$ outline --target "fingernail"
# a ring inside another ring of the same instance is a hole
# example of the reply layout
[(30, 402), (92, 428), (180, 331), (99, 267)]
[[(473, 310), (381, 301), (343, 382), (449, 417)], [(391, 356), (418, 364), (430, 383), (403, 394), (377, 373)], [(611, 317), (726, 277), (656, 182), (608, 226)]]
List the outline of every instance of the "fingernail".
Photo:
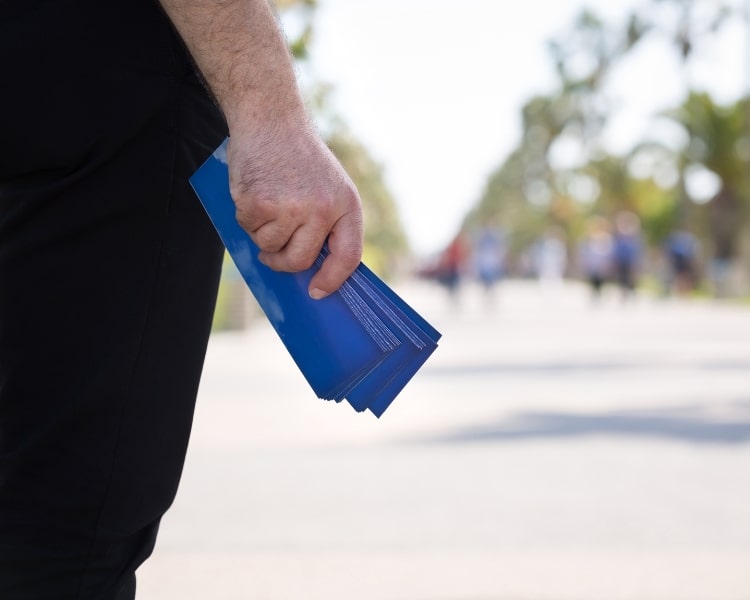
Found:
[(314, 288), (309, 290), (309, 294), (312, 299), (319, 300), (324, 298), (329, 295), (328, 294), (328, 293), (322, 290), (317, 288)]

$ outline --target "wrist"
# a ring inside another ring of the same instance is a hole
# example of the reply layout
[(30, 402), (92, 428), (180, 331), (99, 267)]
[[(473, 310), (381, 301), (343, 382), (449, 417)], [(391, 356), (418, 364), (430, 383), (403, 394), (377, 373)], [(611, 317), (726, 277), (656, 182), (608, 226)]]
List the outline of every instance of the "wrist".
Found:
[(299, 96), (292, 98), (285, 98), (281, 95), (276, 102), (270, 102), (265, 98), (261, 99), (250, 94), (235, 102), (227, 102), (226, 106), (222, 106), (230, 134), (234, 136), (280, 135), (285, 131), (304, 131), (312, 128), (305, 106)]

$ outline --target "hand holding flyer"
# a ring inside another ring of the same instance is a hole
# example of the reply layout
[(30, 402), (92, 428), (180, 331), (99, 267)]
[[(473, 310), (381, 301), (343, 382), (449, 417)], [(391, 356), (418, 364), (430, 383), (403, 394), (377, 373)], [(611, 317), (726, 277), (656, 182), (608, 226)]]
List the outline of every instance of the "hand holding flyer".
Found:
[(258, 261), (258, 248), (236, 221), (234, 204), (230, 195), (225, 141), (192, 177), (190, 181), (234, 262), (262, 309), (318, 398), (340, 401), (345, 399), (358, 411), (369, 410), (379, 418), (435, 349), (441, 334), (362, 263), (337, 292), (321, 300), (312, 300), (307, 291), (310, 280), (326, 255), (327, 249), (323, 248), (314, 266), (305, 271), (294, 273), (273, 271)]

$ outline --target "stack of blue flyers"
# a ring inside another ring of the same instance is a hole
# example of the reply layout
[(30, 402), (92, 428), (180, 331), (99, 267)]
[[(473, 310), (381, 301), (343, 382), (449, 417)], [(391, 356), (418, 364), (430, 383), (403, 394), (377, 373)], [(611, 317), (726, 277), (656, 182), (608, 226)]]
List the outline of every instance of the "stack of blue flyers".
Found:
[(273, 271), (258, 261), (258, 248), (236, 221), (234, 204), (230, 195), (225, 141), (189, 180), (242, 276), (283, 343), (318, 397), (339, 402), (345, 399), (358, 411), (369, 410), (379, 418), (435, 349), (441, 334), (362, 263), (337, 292), (321, 300), (310, 299), (307, 290), (311, 278), (326, 256), (327, 251), (324, 247), (314, 266), (306, 271), (292, 274)]

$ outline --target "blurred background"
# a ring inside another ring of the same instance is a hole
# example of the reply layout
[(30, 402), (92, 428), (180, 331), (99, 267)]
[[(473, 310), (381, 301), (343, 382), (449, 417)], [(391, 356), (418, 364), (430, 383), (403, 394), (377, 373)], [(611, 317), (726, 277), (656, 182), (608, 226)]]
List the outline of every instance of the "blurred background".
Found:
[(227, 258), (182, 488), (163, 525), (155, 556), (139, 572), (140, 598), (440, 600), (750, 599), (750, 0), (617, 0), (589, 5), (577, 0), (529, 0), (518, 5), (486, 0), (287, 0), (276, 4), (297, 64), (299, 80), (319, 129), (360, 189), (366, 217), (365, 262), (444, 334), (437, 351), (380, 420), (315, 398)]

